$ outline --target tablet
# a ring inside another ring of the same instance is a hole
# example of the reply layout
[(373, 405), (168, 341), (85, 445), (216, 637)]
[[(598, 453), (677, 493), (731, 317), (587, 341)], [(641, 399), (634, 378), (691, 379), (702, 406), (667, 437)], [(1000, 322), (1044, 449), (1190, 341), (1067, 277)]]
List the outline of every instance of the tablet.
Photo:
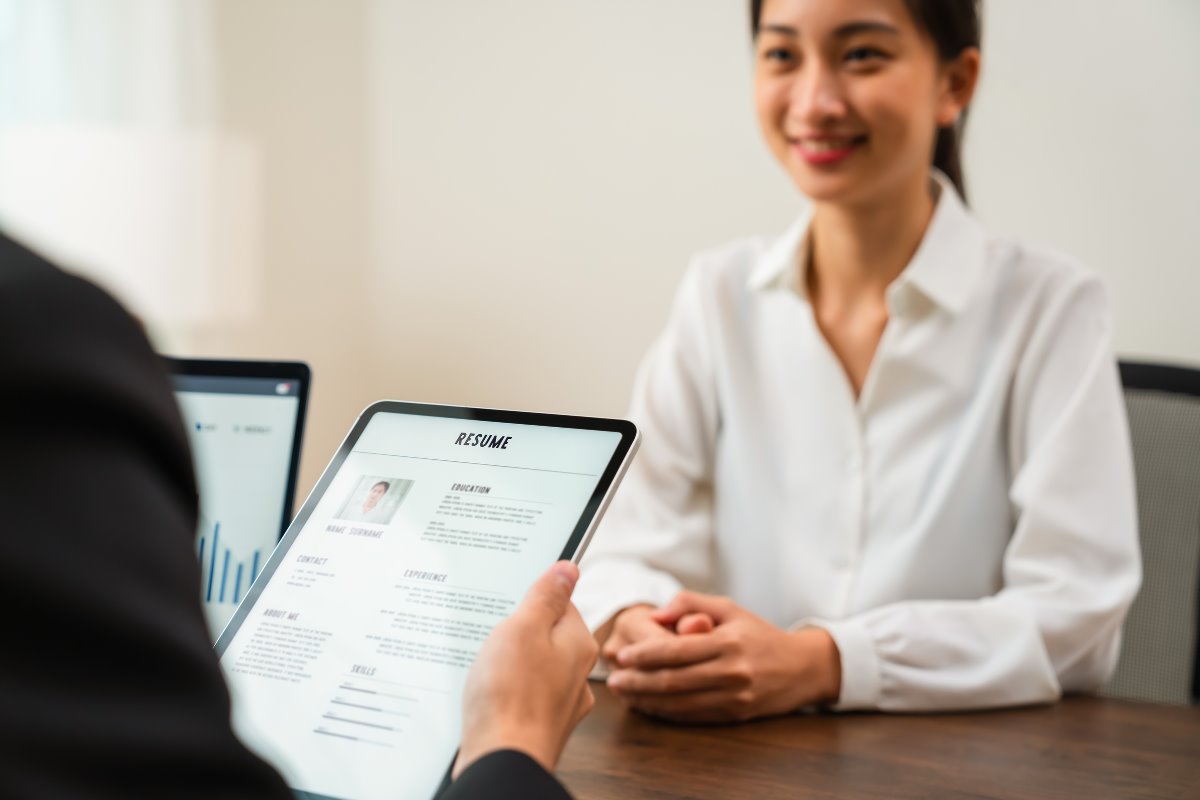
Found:
[(491, 627), (512, 612), (531, 582), (558, 558), (578, 559), (638, 445), (638, 430), (628, 421), (382, 401), (362, 413), (217, 641), (216, 650), (231, 690), (233, 727), (244, 743), (277, 768), (298, 797), (350, 800), (430, 800), (451, 766), (460, 738), (462, 692), (467, 671)]

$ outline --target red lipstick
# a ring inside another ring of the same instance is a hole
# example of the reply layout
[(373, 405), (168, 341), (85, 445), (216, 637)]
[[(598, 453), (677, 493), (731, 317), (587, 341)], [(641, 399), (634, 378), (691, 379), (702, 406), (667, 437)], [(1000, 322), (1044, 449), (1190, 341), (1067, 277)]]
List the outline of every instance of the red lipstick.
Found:
[(854, 153), (865, 140), (865, 137), (849, 137), (816, 136), (800, 138), (793, 140), (793, 147), (797, 154), (809, 165), (818, 166), (830, 165), (840, 162)]

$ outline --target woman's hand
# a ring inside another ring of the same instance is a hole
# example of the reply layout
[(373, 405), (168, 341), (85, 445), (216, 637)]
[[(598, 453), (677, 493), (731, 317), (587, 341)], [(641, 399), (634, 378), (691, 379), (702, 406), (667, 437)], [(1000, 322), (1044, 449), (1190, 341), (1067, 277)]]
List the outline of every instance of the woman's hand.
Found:
[(600, 654), (610, 666), (614, 665), (617, 652), (630, 645), (650, 639), (671, 637), (672, 631), (653, 620), (654, 607), (648, 605), (640, 604), (623, 609), (597, 631), (597, 640), (601, 643)]
[(586, 678), (597, 658), (597, 645), (570, 599), (578, 577), (578, 567), (568, 562), (559, 562), (540, 577), (512, 616), (498, 624), (486, 640), (468, 674), (464, 695), (462, 744), (453, 772), (455, 779), (464, 768), (486, 753), (502, 749), (516, 749), (526, 753), (552, 772), (570, 734), (595, 703)]
[(782, 630), (740, 607), (728, 599), (684, 591), (664, 607), (648, 616), (665, 629), (702, 614), (716, 624), (709, 632), (678, 636), (648, 637), (620, 648), (612, 656), (618, 668), (609, 677), (609, 687), (632, 707), (651, 715), (682, 722), (735, 722), (763, 716), (789, 713), (807, 705), (835, 701), (840, 693), (841, 674), (840, 657), (830, 634), (816, 627), (793, 632)]
[(667, 624), (657, 619), (661, 612), (648, 605), (635, 605), (618, 612), (611, 620), (599, 629), (596, 637), (602, 644), (601, 654), (609, 664), (615, 666), (617, 653), (630, 645), (651, 639), (670, 638), (677, 634), (706, 633), (713, 629), (714, 623), (709, 615), (702, 612), (686, 613)]

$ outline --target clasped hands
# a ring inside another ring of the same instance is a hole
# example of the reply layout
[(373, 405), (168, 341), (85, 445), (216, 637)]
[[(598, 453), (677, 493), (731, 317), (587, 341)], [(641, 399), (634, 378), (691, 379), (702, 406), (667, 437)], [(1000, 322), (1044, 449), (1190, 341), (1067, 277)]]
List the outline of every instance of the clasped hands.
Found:
[(683, 591), (661, 609), (639, 604), (621, 611), (613, 619), (601, 652), (611, 668), (607, 685), (626, 705), (647, 714), (678, 722), (701, 723), (726, 723), (789, 713), (809, 705), (835, 702), (841, 692), (841, 659), (831, 636), (820, 627), (789, 631), (777, 627), (723, 597)]

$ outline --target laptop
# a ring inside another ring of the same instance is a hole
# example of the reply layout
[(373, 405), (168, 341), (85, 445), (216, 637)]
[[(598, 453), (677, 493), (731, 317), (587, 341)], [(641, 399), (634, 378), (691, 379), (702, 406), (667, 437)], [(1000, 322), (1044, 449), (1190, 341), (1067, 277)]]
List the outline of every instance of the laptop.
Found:
[(311, 375), (305, 363), (238, 360), (165, 359), (190, 441), (198, 483), (200, 514), (195, 546), (201, 572), (201, 599), (211, 638), (215, 641), (259, 574), (291, 519)]

